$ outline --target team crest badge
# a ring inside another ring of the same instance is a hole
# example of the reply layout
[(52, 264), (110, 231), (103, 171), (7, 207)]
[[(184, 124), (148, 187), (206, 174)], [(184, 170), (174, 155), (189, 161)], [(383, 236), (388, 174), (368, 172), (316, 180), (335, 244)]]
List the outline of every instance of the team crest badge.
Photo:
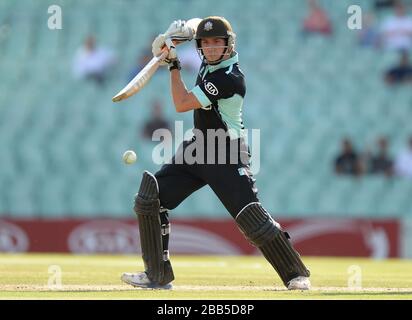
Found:
[(209, 31), (213, 28), (213, 23), (209, 21), (204, 25), (204, 30)]

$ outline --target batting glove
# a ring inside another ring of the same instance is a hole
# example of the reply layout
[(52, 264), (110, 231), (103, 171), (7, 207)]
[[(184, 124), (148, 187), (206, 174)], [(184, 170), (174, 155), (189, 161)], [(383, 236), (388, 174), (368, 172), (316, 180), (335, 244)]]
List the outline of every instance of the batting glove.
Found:
[(166, 38), (164, 34), (159, 34), (155, 39), (152, 44), (152, 51), (153, 55), (157, 57), (161, 55), (163, 51), (164, 46), (166, 46), (168, 50), (168, 54), (160, 63), (161, 67), (169, 64), (173, 61), (178, 60), (177, 55), (177, 51), (172, 39), (170, 38)]
[(177, 20), (171, 23), (171, 24), (165, 33), (166, 37), (170, 37), (174, 40), (183, 41), (189, 41), (193, 39), (194, 34), (193, 29), (186, 25), (186, 21), (184, 20)]
[(174, 60), (177, 60), (177, 51), (172, 39), (171, 38), (167, 38), (165, 41), (165, 43), (169, 51), (169, 53), (165, 60), (168, 64), (169, 63)]
[[(153, 56), (157, 57), (161, 55), (163, 51), (162, 50), (162, 49), (165, 45), (166, 38), (165, 34), (159, 34), (154, 40), (152, 44), (152, 50)], [(163, 60), (160, 63), (161, 66), (164, 66), (168, 64), (167, 62)]]
[(169, 38), (167, 38), (166, 41), (165, 41), (169, 51), (168, 55), (165, 60), (168, 63), (169, 71), (173, 71), (171, 70), (176, 69), (180, 70), (181, 68), (180, 62), (177, 56), (177, 53), (174, 42)]

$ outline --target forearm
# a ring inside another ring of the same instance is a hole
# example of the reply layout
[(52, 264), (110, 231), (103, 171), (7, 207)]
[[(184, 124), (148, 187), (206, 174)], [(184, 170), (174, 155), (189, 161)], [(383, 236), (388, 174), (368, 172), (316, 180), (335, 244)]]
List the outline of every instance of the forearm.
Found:
[(171, 88), (173, 100), (175, 107), (177, 112), (182, 112), (186, 110), (181, 110), (182, 103), (184, 99), (184, 98), (188, 93), (187, 89), (181, 77), (180, 71), (176, 69), (175, 69), (170, 72), (170, 74)]
[(170, 72), (171, 84), (171, 88), (174, 105), (177, 112), (185, 112), (202, 107), (197, 99), (192, 93), (188, 91), (181, 77), (180, 71), (175, 69)]

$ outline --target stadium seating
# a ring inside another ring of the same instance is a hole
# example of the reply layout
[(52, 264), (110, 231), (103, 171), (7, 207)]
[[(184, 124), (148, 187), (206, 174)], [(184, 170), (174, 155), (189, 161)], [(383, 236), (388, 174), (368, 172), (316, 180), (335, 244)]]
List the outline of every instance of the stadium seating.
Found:
[[(238, 47), (242, 70), (246, 73), (247, 89), (244, 108), (245, 123), (247, 128), (261, 128), (261, 157), (260, 172), (256, 175), (261, 201), (274, 216), (404, 216), (412, 213), (412, 180), (367, 176), (355, 179), (338, 177), (333, 173), (333, 160), (337, 153), (342, 137), (349, 136), (359, 148), (370, 147), (381, 134), (389, 136), (392, 156), (402, 149), (410, 132), (410, 120), (412, 116), (411, 91), (405, 88), (389, 89), (382, 83), (382, 72), (397, 59), (395, 54), (357, 47), (357, 33), (346, 28), (347, 10), (352, 1), (322, 1), (333, 20), (334, 33), (331, 38), (303, 37), (299, 29), (306, 9), (299, 0), (279, 1), (263, 0), (239, 2), (235, 1), (168, 1), (167, 8), (157, 7), (149, 0), (94, 0), (52, 1), (63, 8), (63, 30), (48, 30), (45, 2), (28, 0), (16, 1), (0, 1), (0, 216), (26, 217), (131, 216), (132, 201), (143, 170), (157, 170), (160, 166), (152, 162), (151, 153), (155, 143), (142, 139), (141, 130), (149, 115), (151, 102), (158, 98), (164, 105), (167, 119), (185, 121), (185, 129), (191, 128), (192, 114), (175, 114), (169, 94), (168, 72), (159, 71), (140, 95), (115, 105), (110, 99), (127, 81), (127, 76), (140, 52), (149, 46), (153, 36), (166, 28), (172, 20), (215, 14), (227, 16), (238, 35)], [(72, 58), (89, 33), (96, 34), (98, 43), (115, 50), (119, 61), (105, 88), (97, 88), (94, 84), (74, 79), (71, 72)], [(174, 216), (193, 216), (224, 217), (228, 215), (209, 188), (205, 187), (175, 210)], [(135, 149), (138, 155), (137, 165), (125, 166), (121, 161), (121, 154), (128, 149)], [(188, 87), (195, 77), (185, 71)]]

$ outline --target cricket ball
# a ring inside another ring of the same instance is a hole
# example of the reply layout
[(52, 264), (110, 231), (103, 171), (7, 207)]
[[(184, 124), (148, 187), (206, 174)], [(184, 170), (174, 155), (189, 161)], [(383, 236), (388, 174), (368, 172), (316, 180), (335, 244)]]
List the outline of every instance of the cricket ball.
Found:
[(135, 152), (131, 150), (128, 150), (124, 152), (123, 156), (123, 160), (125, 164), (134, 164), (132, 163), (136, 162), (137, 156)]

